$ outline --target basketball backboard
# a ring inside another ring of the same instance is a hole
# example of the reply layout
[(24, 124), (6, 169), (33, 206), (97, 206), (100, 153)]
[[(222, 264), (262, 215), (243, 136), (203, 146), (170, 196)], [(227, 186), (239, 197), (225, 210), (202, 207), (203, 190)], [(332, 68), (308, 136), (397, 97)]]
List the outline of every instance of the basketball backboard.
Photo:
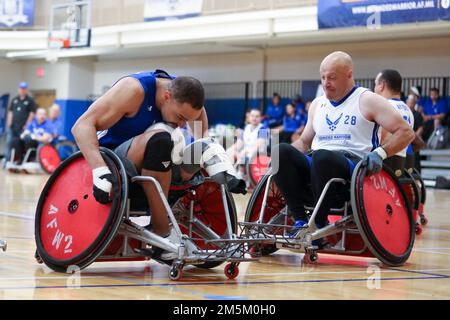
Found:
[(48, 42), (49, 48), (65, 48), (88, 47), (90, 46), (91, 34), (91, 20), (92, 6), (90, 0), (84, 0), (80, 1), (74, 0), (72, 2), (57, 4), (53, 5), (51, 9)]

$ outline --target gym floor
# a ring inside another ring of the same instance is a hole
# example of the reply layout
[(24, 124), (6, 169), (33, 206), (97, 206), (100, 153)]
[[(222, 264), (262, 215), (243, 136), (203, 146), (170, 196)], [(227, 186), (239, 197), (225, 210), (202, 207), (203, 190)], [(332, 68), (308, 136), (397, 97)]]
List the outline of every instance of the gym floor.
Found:
[[(428, 189), (425, 213), (429, 221), (422, 234), (417, 237), (411, 257), (403, 267), (389, 268), (381, 265), (377, 259), (339, 256), (320, 254), (318, 263), (314, 265), (301, 264), (303, 254), (282, 250), (257, 262), (241, 262), (239, 276), (234, 280), (228, 280), (223, 273), (223, 265), (209, 270), (203, 270), (193, 267), (186, 267), (181, 281), (175, 282), (168, 280), (168, 267), (153, 261), (133, 262), (94, 263), (80, 273), (72, 275), (57, 273), (35, 261), (34, 222), (35, 209), (41, 190), (49, 176), (43, 175), (21, 175), (0, 171), (0, 239), (8, 241), (7, 252), (0, 251), (0, 299), (197, 299), (411, 299), (450, 299), (450, 218), (447, 211), (450, 206), (450, 191)], [(249, 195), (235, 197), (240, 220), (242, 220)]]

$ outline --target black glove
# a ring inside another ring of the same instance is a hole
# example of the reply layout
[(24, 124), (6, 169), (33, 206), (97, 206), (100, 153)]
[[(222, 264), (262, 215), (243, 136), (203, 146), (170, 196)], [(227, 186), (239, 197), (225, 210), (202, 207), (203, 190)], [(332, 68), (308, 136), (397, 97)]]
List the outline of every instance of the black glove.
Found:
[(363, 166), (367, 166), (367, 175), (375, 174), (380, 172), (382, 169), (383, 164), (383, 160), (380, 155), (376, 152), (372, 151), (363, 158)]
[(246, 188), (246, 184), (244, 180), (233, 177), (229, 179), (227, 183), (228, 189), (231, 193), (237, 194), (241, 194), (245, 195), (247, 192)]
[(113, 177), (111, 172), (108, 167), (101, 167), (93, 170), (93, 194), (97, 202), (104, 204), (111, 202), (109, 195), (112, 187), (113, 181)]

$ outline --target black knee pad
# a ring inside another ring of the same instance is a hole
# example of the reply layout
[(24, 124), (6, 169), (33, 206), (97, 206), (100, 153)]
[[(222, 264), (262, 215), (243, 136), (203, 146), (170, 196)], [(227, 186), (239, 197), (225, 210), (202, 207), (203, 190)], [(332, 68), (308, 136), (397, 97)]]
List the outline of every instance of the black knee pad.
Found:
[(174, 144), (169, 133), (165, 132), (158, 132), (151, 137), (147, 143), (144, 155), (143, 168), (149, 170), (159, 172), (166, 172), (170, 170), (173, 165), (172, 161), (171, 154)]

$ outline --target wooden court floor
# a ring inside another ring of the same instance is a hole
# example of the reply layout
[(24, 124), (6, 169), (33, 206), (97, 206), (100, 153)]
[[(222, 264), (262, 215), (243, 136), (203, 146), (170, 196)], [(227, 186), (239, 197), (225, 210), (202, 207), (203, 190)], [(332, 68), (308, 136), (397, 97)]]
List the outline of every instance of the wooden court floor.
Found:
[[(405, 266), (398, 268), (383, 267), (376, 259), (343, 257), (328, 255), (319, 255), (319, 263), (315, 265), (302, 265), (302, 254), (283, 251), (255, 262), (241, 264), (239, 277), (235, 280), (228, 280), (223, 273), (223, 266), (208, 270), (203, 270), (192, 267), (186, 267), (182, 282), (171, 282), (168, 277), (168, 267), (154, 262), (136, 262), (94, 263), (79, 274), (72, 275), (57, 273), (45, 266), (37, 264), (33, 256), (35, 250), (34, 235), (34, 211), (41, 190), (48, 177), (43, 175), (16, 175), (0, 171), (0, 239), (8, 240), (8, 250), (0, 253), (0, 299), (195, 299), (373, 299), (450, 299), (450, 191), (428, 189), (426, 211), (429, 222), (422, 235), (417, 238), (411, 258)], [(249, 196), (235, 197), (241, 220)]]

